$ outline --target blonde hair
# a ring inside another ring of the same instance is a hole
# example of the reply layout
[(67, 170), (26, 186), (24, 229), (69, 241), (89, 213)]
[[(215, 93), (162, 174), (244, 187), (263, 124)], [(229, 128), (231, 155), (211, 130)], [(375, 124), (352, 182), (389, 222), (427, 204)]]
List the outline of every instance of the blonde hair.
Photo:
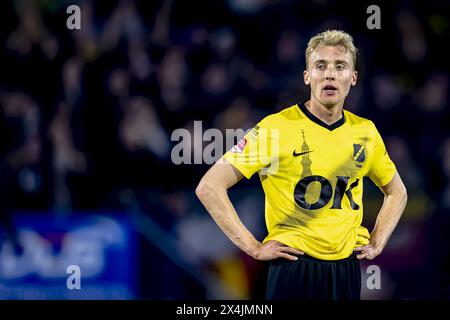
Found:
[(314, 36), (309, 42), (306, 51), (306, 67), (308, 67), (309, 59), (311, 54), (317, 47), (322, 46), (337, 46), (345, 48), (345, 52), (349, 51), (351, 53), (353, 62), (353, 67), (355, 67), (356, 63), (357, 48), (354, 45), (352, 36), (347, 33), (343, 31), (337, 30), (328, 30)]

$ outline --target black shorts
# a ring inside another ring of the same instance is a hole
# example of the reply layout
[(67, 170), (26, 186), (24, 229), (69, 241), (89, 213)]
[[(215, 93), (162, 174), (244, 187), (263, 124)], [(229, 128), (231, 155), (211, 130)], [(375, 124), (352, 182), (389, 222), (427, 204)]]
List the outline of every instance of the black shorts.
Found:
[(270, 261), (267, 284), (266, 299), (272, 300), (285, 299), (318, 300), (360, 300), (361, 280), (360, 262), (356, 257), (356, 252), (349, 257), (341, 260), (329, 261), (317, 259), (306, 255), (300, 255), (298, 261), (290, 261), (282, 258)]

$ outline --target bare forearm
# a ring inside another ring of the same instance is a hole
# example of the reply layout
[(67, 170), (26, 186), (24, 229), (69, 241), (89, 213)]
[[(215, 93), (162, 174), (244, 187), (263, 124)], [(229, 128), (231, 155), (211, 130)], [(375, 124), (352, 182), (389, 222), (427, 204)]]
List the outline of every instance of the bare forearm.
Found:
[(407, 200), (406, 192), (400, 192), (385, 196), (383, 205), (379, 213), (376, 221), (375, 226), (372, 232), (370, 241), (378, 250), (382, 251), (386, 245), (391, 235), (396, 227), (405, 208)]
[(252, 257), (256, 257), (258, 247), (260, 244), (243, 224), (239, 218), (228, 196), (227, 191), (224, 187), (222, 187), (205, 182), (200, 184), (197, 190), (197, 195), (204, 206), (220, 228), (230, 240), (242, 250)]

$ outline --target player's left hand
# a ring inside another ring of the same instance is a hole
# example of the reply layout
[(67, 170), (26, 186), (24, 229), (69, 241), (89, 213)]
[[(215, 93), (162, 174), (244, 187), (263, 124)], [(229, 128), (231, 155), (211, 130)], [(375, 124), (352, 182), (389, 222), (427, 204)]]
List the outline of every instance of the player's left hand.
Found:
[(354, 251), (358, 251), (361, 253), (357, 255), (358, 260), (359, 259), (364, 259), (372, 260), (376, 257), (381, 253), (381, 250), (380, 250), (373, 245), (369, 243), (369, 244), (359, 247), (355, 248)]

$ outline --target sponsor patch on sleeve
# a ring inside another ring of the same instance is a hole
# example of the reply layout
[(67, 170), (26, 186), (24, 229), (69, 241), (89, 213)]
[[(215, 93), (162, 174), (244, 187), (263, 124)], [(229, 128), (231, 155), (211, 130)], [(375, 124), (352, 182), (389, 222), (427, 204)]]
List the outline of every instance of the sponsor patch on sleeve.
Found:
[(253, 140), (251, 141), (255, 141), (257, 140), (259, 127), (257, 124), (256, 126), (249, 131), (248, 137), (249, 137)]
[(247, 144), (247, 142), (246, 138), (242, 138), (230, 151), (230, 152), (235, 153), (242, 153), (244, 149)]

